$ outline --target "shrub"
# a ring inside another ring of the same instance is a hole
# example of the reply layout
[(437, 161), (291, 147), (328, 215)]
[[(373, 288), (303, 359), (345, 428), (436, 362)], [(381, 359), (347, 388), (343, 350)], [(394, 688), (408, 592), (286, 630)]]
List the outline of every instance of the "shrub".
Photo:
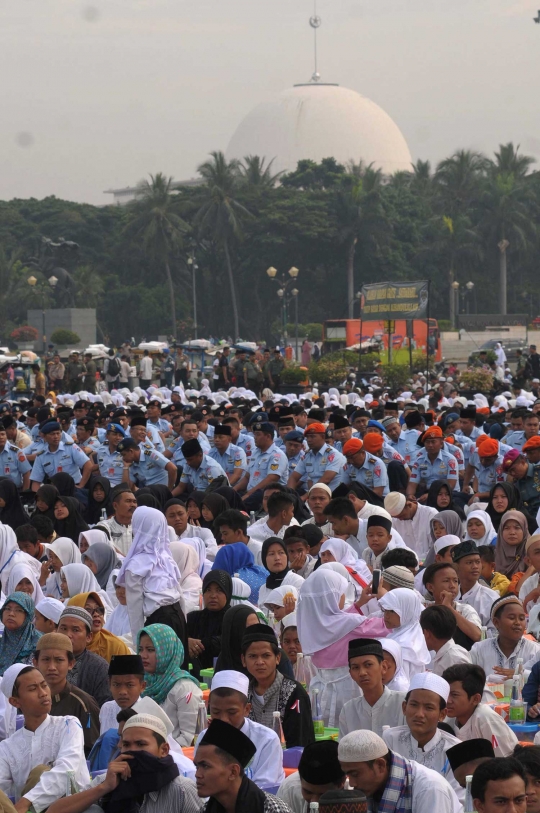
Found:
[(460, 373), (460, 380), (459, 384), (460, 388), (473, 390), (484, 393), (492, 390), (494, 378), (492, 371), (485, 367), (472, 367)]
[(383, 376), (385, 381), (390, 388), (391, 389), (396, 389), (405, 385), (410, 377), (410, 368), (408, 364), (392, 364), (383, 364)]
[(296, 364), (287, 364), (283, 370), (281, 376), (282, 382), (295, 385), (299, 385), (308, 381), (308, 370), (306, 367), (302, 367)]
[(349, 370), (349, 365), (341, 359), (333, 359), (329, 357), (330, 354), (316, 362), (312, 362), (309, 367), (309, 377), (311, 381), (332, 386), (337, 386), (346, 380)]
[(80, 337), (75, 333), (67, 329), (61, 329), (61, 328), (54, 331), (51, 336), (51, 342), (58, 345), (63, 346), (80, 343)]
[(24, 325), (13, 330), (11, 334), (11, 338), (16, 342), (30, 342), (34, 341), (38, 339), (39, 334), (37, 329), (28, 325)]
[(438, 326), (440, 331), (445, 331), (445, 332), (449, 331), (456, 330), (456, 328), (453, 328), (451, 320), (443, 319), (439, 319), (438, 322)]

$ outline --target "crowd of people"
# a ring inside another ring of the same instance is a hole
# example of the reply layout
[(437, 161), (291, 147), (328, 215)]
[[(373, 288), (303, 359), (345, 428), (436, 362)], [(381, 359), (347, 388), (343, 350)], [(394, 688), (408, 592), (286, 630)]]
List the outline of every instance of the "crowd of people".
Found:
[[(92, 392), (78, 387), (21, 402), (0, 402), (0, 805), (5, 811), (57, 813), (163, 811), (174, 813), (306, 813), (310, 808), (372, 811), (470, 813), (469, 790), (477, 813), (509, 811), (540, 813), (540, 745), (521, 747), (497, 700), (511, 679), (522, 694), (530, 721), (540, 720), (540, 432), (540, 402), (531, 391), (468, 399), (438, 394), (417, 376), (408, 390), (392, 391), (383, 385), (291, 395), (230, 384), (226, 377), (236, 362), (227, 359), (220, 388), (185, 389), (183, 385)], [(297, 772), (284, 763), (288, 749), (298, 749)]]

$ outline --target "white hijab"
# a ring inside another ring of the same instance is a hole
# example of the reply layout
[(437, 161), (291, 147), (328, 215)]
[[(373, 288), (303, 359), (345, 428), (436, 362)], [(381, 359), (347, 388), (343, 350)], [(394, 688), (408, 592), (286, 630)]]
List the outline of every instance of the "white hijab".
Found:
[[(66, 537), (60, 537), (48, 546), (49, 551), (52, 551), (60, 560), (63, 566), (76, 563), (81, 564), (81, 555), (79, 550), (73, 541)], [(62, 599), (61, 582), (60, 572), (54, 572), (47, 578), (45, 588), (46, 594), (54, 598)]]
[(326, 551), (330, 552), (334, 557), (336, 561), (341, 563), (345, 568), (350, 567), (365, 581), (366, 585), (370, 584), (372, 578), (370, 570), (364, 560), (358, 559), (351, 546), (344, 540), (335, 537), (331, 537), (324, 542), (320, 549), (321, 554)]
[(464, 537), (468, 540), (474, 541), (477, 546), (490, 545), (492, 540), (497, 534), (493, 526), (491, 518), (487, 512), (483, 510), (473, 510), (468, 513), (466, 520), (466, 527), (470, 519), (478, 519), (483, 525), (485, 529), (485, 533), (481, 539), (476, 539), (472, 540), (467, 529)]
[(329, 568), (321, 567), (310, 575), (300, 590), (297, 609), (298, 632), (304, 653), (311, 655), (328, 647), (337, 641), (345, 637), (360, 626), (362, 619), (357, 613), (347, 613), (339, 608), (340, 596), (345, 596), (347, 591), (347, 579)]
[(389, 638), (379, 639), (384, 651), (387, 652), (393, 657), (396, 664), (396, 671), (393, 679), (387, 685), (388, 689), (397, 691), (408, 692), (410, 682), (403, 670), (403, 660), (401, 646), (394, 640)]
[[(114, 609), (104, 624), (104, 628), (116, 636), (125, 638), (131, 636), (131, 630), (129, 620), (128, 609), (127, 605), (123, 605), (119, 604), (115, 594), (114, 596), (115, 602)], [(114, 580), (120, 571), (116, 568), (111, 574), (107, 587), (108, 588), (110, 584), (114, 593)], [(107, 592), (109, 599), (113, 598), (107, 588)]]
[(29, 579), (33, 586), (32, 598), (35, 604), (42, 600), (44, 596), (38, 580), (33, 570), (28, 563), (22, 562), (17, 562), (10, 571), (7, 579), (5, 592), (7, 596), (16, 591), (16, 587), (23, 578)]
[(178, 540), (170, 543), (171, 554), (179, 569), (181, 575), (180, 586), (182, 590), (195, 591), (202, 592), (202, 580), (198, 573), (199, 563), (199, 558), (195, 549), (191, 546)]
[(133, 541), (125, 560), (122, 564), (117, 580), (119, 586), (125, 586), (125, 574), (127, 570), (145, 579), (152, 591), (158, 593), (164, 590), (178, 590), (181, 577), (178, 567), (171, 554), (167, 523), (165, 517), (159, 510), (145, 506), (140, 506), (134, 512), (132, 521)]
[(192, 547), (196, 552), (198, 556), (198, 574), (202, 580), (207, 573), (212, 569), (212, 563), (206, 558), (206, 547), (204, 541), (199, 537), (183, 537), (178, 540)]
[(109, 536), (104, 531), (97, 529), (91, 529), (80, 533), (79, 536), (78, 543), (80, 549), (81, 539), (83, 536), (87, 542), (89, 547), (97, 543), (103, 543), (114, 549), (114, 546)]
[(18, 563), (24, 562), (30, 566), (36, 576), (39, 578), (41, 571), (41, 563), (19, 549), (15, 533), (11, 527), (0, 523), (0, 582), (5, 587), (11, 569)]
[(105, 590), (101, 588), (94, 575), (86, 565), (79, 563), (64, 565), (61, 569), (60, 576), (65, 578), (69, 593), (69, 599), (82, 593), (88, 593), (92, 592), (98, 594), (102, 600), (107, 614), (111, 612), (113, 607)]
[(379, 606), (384, 610), (392, 610), (398, 614), (402, 624), (397, 628), (390, 630), (388, 637), (401, 645), (403, 661), (409, 662), (411, 666), (407, 670), (410, 678), (415, 673), (425, 671), (425, 667), (431, 660), (419, 621), (420, 614), (424, 608), (417, 594), (412, 590), (405, 588), (397, 588), (386, 593), (379, 601)]
[(354, 581), (351, 575), (341, 563), (337, 562), (329, 562), (321, 564), (320, 568), (326, 568), (338, 573), (346, 579), (348, 584), (346, 594), (344, 610), (348, 609), (360, 596), (360, 585)]

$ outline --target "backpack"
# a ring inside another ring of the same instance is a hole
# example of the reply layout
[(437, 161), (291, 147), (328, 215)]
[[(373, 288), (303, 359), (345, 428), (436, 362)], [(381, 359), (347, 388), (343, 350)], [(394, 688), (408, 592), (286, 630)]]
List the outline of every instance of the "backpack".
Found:
[(107, 374), (112, 378), (116, 378), (120, 373), (121, 369), (119, 360), (115, 357), (109, 359)]

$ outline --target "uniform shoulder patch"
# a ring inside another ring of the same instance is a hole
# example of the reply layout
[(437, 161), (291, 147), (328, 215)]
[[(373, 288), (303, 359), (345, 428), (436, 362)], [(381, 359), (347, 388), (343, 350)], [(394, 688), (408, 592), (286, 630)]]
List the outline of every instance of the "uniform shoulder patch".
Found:
[(149, 450), (145, 449), (144, 451), (144, 455), (146, 456), (150, 456), (151, 454), (151, 450)]

